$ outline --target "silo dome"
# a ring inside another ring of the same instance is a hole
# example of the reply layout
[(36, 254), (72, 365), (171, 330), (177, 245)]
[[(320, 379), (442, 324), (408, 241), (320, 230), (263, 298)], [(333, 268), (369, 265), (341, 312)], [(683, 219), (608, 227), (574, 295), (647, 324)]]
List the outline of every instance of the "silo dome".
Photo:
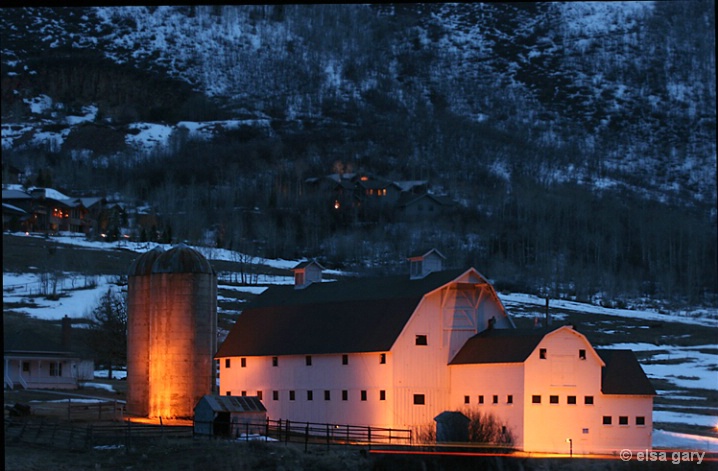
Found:
[(149, 275), (151, 272), (153, 264), (158, 257), (164, 253), (164, 249), (160, 246), (155, 246), (154, 248), (141, 255), (131, 263), (128, 273), (128, 277), (137, 276)]
[(190, 247), (183, 243), (178, 244), (178, 245), (155, 258), (151, 268), (151, 273), (201, 273), (214, 274), (215, 272), (207, 259), (198, 251)]
[(129, 269), (128, 292), (128, 347), (127, 406), (129, 414), (147, 417), (192, 417), (194, 406), (201, 397), (214, 392), (215, 372), (213, 356), (216, 351), (217, 309), (217, 276), (209, 261), (198, 251), (182, 243), (168, 250), (154, 249), (140, 256)]

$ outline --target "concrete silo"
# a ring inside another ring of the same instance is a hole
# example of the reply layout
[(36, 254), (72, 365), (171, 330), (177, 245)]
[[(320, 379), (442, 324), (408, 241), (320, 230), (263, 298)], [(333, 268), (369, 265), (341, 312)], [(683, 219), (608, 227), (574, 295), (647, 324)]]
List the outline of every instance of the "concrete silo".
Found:
[(166, 252), (155, 250), (148, 252), (137, 259), (130, 269), (128, 285), (128, 378), (127, 408), (129, 414), (147, 417), (179, 418), (192, 416), (194, 406), (201, 397), (214, 392), (215, 374), (213, 356), (216, 351), (217, 327), (217, 277), (207, 259), (198, 252), (182, 243)]

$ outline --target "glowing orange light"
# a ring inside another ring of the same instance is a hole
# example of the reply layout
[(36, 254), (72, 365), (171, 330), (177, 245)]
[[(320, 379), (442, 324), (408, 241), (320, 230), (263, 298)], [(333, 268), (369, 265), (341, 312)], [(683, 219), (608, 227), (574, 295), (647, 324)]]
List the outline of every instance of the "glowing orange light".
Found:
[(340, 207), (340, 202), (337, 200), (335, 200), (334, 205), (334, 209), (339, 209)]

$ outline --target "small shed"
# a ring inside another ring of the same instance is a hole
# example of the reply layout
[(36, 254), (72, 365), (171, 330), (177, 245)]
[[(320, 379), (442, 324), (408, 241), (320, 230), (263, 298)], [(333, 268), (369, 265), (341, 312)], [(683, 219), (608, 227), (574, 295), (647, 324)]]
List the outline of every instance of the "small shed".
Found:
[(444, 411), (433, 419), (436, 421), (436, 442), (468, 442), (468, 428), (470, 420), (467, 416), (460, 412), (452, 411)]
[(266, 408), (257, 396), (231, 396), (205, 395), (198, 402), (194, 408), (194, 435), (230, 437), (237, 437), (244, 433), (258, 433), (264, 430), (266, 422)]

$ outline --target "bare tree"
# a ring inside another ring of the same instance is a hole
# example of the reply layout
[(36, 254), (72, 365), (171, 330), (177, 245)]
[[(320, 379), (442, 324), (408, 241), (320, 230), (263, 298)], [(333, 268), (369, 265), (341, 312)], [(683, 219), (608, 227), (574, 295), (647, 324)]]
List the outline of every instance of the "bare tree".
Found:
[(127, 353), (127, 309), (125, 297), (120, 293), (110, 288), (100, 298), (97, 304), (88, 315), (90, 329), (92, 333), (90, 337), (90, 344), (94, 351), (97, 359), (100, 363), (108, 365), (108, 378), (112, 378), (113, 366), (126, 365)]

